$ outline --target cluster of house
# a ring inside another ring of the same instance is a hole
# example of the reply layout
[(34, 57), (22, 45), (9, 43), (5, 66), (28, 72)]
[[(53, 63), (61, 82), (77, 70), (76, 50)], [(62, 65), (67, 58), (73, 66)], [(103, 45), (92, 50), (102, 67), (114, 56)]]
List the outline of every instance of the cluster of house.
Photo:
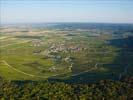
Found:
[[(69, 63), (69, 66), (66, 68), (70, 71), (72, 71), (73, 63), (73, 58), (69, 56), (65, 57), (63, 57), (60, 55), (55, 53), (62, 52), (66, 52), (67, 53), (72, 52), (76, 52), (87, 49), (82, 46), (76, 44), (76, 45), (71, 44), (73, 45), (68, 44), (70, 45), (68, 45), (64, 43), (59, 43), (61, 44), (53, 44), (47, 49), (43, 51), (41, 50), (37, 50), (32, 53), (37, 54), (41, 54), (46, 56), (52, 59), (56, 62), (60, 61), (64, 61)], [(32, 42), (32, 46), (40, 46), (44, 43), (40, 40), (37, 40), (37, 39), (33, 41)], [(48, 70), (51, 72), (55, 72), (61, 69), (57, 66), (51, 66)]]
[(43, 45), (44, 44), (42, 40), (38, 39), (34, 39), (33, 41), (32, 39), (31, 46), (38, 47)]
[(48, 54), (50, 55), (46, 55), (51, 58), (56, 62), (60, 61), (64, 61), (69, 63), (73, 62), (73, 58), (69, 56), (67, 57), (63, 57), (59, 55), (52, 55)]
[(65, 53), (70, 52), (76, 52), (81, 51), (87, 49), (79, 45), (66, 45), (63, 43), (61, 44), (57, 45), (59, 44), (55, 45), (57, 44), (52, 44), (52, 45), (49, 49), (50, 52), (67, 52)]
[[(59, 71), (60, 69), (56, 66), (51, 66), (48, 70), (51, 72)], [(68, 70), (71, 71), (72, 71), (73, 63), (71, 63), (69, 67), (68, 65)]]
[[(55, 57), (56, 61), (57, 60), (59, 59), (69, 63), (70, 65), (69, 67), (68, 65), (68, 70), (71, 71), (72, 71), (72, 68), (74, 63), (73, 62), (73, 58), (69, 56), (69, 57), (62, 58), (59, 56)], [(55, 66), (55, 68), (56, 68), (56, 67)]]

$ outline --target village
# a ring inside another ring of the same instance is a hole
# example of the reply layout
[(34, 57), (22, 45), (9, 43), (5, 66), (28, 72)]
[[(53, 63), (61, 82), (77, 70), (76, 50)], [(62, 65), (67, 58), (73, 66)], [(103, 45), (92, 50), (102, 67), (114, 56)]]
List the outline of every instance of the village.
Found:
[[(45, 56), (45, 59), (52, 59), (55, 63), (55, 65), (50, 67), (50, 68), (47, 70), (51, 72), (55, 72), (61, 70), (63, 69), (60, 67), (59, 67), (61, 62), (63, 62), (68, 63), (65, 66), (65, 68), (71, 72), (72, 70), (72, 68), (74, 64), (73, 60), (75, 59), (70, 55), (68, 54), (73, 53), (78, 53), (78, 52), (86, 50), (87, 48), (80, 44), (73, 43), (69, 43), (66, 41), (62, 41), (64, 42), (54, 43), (50, 43), (48, 48), (46, 49), (40, 49), (42, 50), (38, 49), (34, 50), (33, 53), (35, 55), (41, 55)], [(34, 47), (39, 47), (44, 46), (44, 41), (43, 41), (39, 39), (35, 39), (31, 41), (31, 45), (29, 46)], [(65, 55), (61, 55), (61, 53), (67, 54)]]
[[(52, 42), (48, 42), (48, 47), (44, 49), (45, 48), (39, 49), (37, 48), (42, 47), (45, 45), (43, 40), (39, 39), (33, 39), (30, 44), (31, 47), (37, 47), (35, 48), (37, 49), (33, 50), (33, 54), (36, 55), (40, 55), (44, 56), (44, 60), (47, 59), (51, 59), (55, 64), (49, 68), (48, 69), (47, 71), (53, 72), (57, 72), (64, 69), (65, 67), (65, 69), (70, 71), (71, 73), (75, 62), (73, 61), (77, 58), (75, 58), (70, 54), (75, 54), (73, 55), (80, 53), (84, 53), (87, 57), (87, 53), (91, 53), (93, 52), (95, 54), (105, 54), (104, 50), (99, 52), (96, 51), (96, 49), (87, 47), (87, 46), (82, 43), (69, 42), (70, 40), (69, 41), (55, 42), (56, 43)], [(90, 66), (91, 63), (95, 63), (94, 62), (96, 59), (97, 58), (92, 58), (88, 60), (89, 64), (90, 65), (86, 64), (86, 66)], [(95, 67), (88, 69), (91, 70), (97, 70), (97, 66), (98, 64), (97, 63), (93, 64), (94, 66)], [(62, 66), (61, 63), (64, 63), (65, 66)]]

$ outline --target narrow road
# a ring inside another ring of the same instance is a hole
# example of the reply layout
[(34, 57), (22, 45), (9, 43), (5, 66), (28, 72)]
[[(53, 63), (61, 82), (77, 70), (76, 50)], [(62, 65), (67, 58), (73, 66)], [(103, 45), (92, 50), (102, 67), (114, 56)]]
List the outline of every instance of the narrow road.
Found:
[(127, 74), (128, 68), (129, 65), (128, 65), (126, 66), (125, 66), (124, 70), (124, 74)]
[[(33, 77), (44, 78), (45, 79), (49, 77), (35, 75), (27, 73), (15, 68), (16, 67), (14, 67), (10, 65), (4, 60), (0, 61), (2, 62), (9, 67), (14, 70), (25, 75)], [(56, 76), (61, 74), (57, 74), (56, 75), (52, 75), (52, 76)], [(63, 72), (63, 74), (64, 74), (64, 73)], [(50, 77), (51, 77), (51, 76), (50, 75)]]
[(17, 69), (10, 65), (4, 60), (2, 61), (0, 62), (2, 62), (9, 67), (14, 70), (25, 75), (33, 77), (46, 78), (43, 76), (39, 76), (27, 73), (24, 72), (18, 69)]
[(32, 76), (32, 77), (36, 75), (29, 74), (17, 69), (10, 65), (4, 60), (2, 62), (9, 67), (14, 70), (20, 73), (30, 76)]
[(71, 75), (72, 77), (77, 76), (83, 74), (90, 71), (87, 71), (89, 70), (85, 71), (75, 74)]
[(127, 75), (129, 65), (128, 63), (125, 67), (123, 72), (119, 74), (119, 81), (121, 79), (123, 75)]

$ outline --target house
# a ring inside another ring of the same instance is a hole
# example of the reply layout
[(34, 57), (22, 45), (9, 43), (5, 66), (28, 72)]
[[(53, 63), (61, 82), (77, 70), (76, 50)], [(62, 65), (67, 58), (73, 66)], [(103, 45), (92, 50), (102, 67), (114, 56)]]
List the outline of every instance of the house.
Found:
[(71, 71), (72, 71), (73, 63), (71, 63), (71, 65), (67, 68)]
[(32, 42), (32, 45), (30, 46), (38, 47), (43, 45), (43, 41), (38, 39), (34, 39)]
[(49, 68), (49, 71), (54, 72), (52, 71), (56, 71), (56, 66), (53, 66)]

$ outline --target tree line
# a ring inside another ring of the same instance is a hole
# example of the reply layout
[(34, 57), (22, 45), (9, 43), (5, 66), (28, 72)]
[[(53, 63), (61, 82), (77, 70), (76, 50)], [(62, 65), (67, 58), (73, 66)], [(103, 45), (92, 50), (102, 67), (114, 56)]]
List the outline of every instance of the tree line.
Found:
[(133, 98), (133, 78), (126, 78), (120, 81), (106, 80), (101, 80), (100, 82), (91, 84), (69, 84), (61, 82), (56, 82), (52, 83), (48, 82), (30, 81), (8, 81), (1, 78), (0, 79), (0, 100), (132, 100)]

